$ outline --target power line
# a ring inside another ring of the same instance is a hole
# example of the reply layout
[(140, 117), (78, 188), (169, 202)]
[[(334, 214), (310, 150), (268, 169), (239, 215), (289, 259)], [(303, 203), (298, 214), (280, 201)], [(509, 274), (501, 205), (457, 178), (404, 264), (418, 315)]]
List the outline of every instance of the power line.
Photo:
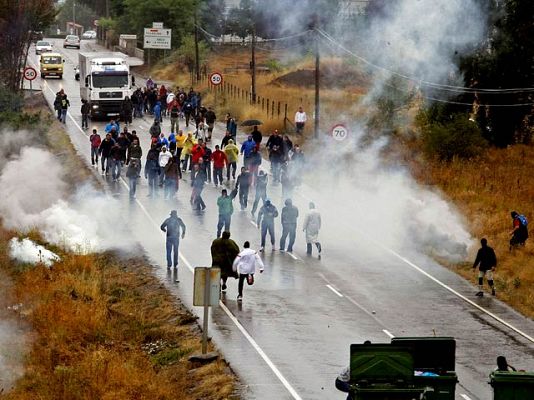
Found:
[(501, 89), (469, 88), (458, 86), (440, 84), (419, 79), (397, 72), (376, 64), (355, 53), (348, 49), (338, 42), (331, 36), (327, 33), (320, 29), (317, 30), (319, 34), (342, 50), (364, 63), (372, 67), (397, 76), (421, 85), (430, 87), (441, 90), (454, 92), (471, 93), (498, 94), (526, 93), (530, 92), (534, 92), (534, 88), (517, 88)]

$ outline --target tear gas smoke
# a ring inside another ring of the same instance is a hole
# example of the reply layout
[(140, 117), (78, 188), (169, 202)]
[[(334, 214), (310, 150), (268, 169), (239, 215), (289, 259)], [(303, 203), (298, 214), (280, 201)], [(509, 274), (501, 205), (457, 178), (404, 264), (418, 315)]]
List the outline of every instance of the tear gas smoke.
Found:
[[(351, 117), (336, 115), (331, 123), (344, 122), (351, 127), (351, 139), (341, 143), (326, 137), (307, 151), (318, 167), (313, 170), (314, 183), (321, 187), (321, 193), (314, 197), (321, 205), (323, 214), (326, 207), (333, 207), (339, 223), (357, 227), (367, 235), (396, 250), (414, 249), (419, 252), (432, 253), (456, 262), (467, 256), (467, 249), (473, 242), (459, 214), (443, 197), (438, 191), (422, 188), (411, 176), (406, 168), (385, 163), (382, 150), (387, 146), (388, 141), (384, 136), (369, 143), (364, 121), (356, 121)], [(454, 60), (471, 45), (479, 43), (485, 30), (477, 3), (473, 0), (401, 0), (387, 5), (387, 12), (369, 24), (361, 34), (363, 45), (356, 51), (374, 63), (394, 72), (438, 83), (454, 83), (462, 84)], [(371, 91), (359, 104), (368, 107), (381, 94), (388, 79), (395, 74), (370, 68), (375, 72)], [(355, 43), (353, 38), (338, 38), (343, 43)], [(339, 50), (340, 55), (351, 58), (344, 52)], [(332, 116), (322, 116), (323, 122)], [(287, 23), (292, 24), (292, 17), (288, 17)], [(441, 97), (451, 94), (441, 92)]]
[(66, 197), (66, 185), (62, 178), (65, 168), (52, 154), (45, 150), (25, 147), (19, 156), (15, 157), (4, 166), (0, 176), (0, 214), (6, 227), (23, 231), (35, 228), (39, 230), (46, 241), (63, 247), (69, 250), (83, 253), (114, 248), (126, 249), (132, 245), (129, 235), (119, 229), (123, 225), (116, 210), (121, 206), (117, 201), (99, 193), (88, 185), (81, 185), (74, 196)]
[(41, 263), (48, 267), (52, 266), (57, 261), (61, 258), (51, 251), (27, 238), (20, 240), (17, 238), (12, 238), (9, 242), (9, 253), (11, 258), (23, 263), (37, 264)]

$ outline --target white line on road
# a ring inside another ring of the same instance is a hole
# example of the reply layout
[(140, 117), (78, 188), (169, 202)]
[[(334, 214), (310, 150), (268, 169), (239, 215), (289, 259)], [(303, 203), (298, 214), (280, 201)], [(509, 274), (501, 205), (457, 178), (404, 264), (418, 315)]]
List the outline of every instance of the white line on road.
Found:
[(300, 260), (299, 258), (292, 253), (291, 252), (287, 252), (287, 254), (295, 260)]
[(464, 394), (460, 394), (461, 397), (465, 400), (471, 400), (471, 399), (468, 395)]
[[(534, 337), (531, 336), (512, 325), (488, 310), (469, 299), (457, 291), (433, 276), (406, 258), (374, 239), (367, 235), (359, 229), (353, 226), (349, 226), (343, 221), (341, 222), (350, 229), (355, 231), (362, 235), (377, 246), (383, 249), (433, 281), (439, 285), (474, 307), (497, 321), (533, 343), (534, 343)], [(307, 201), (313, 201), (301, 193), (298, 194)]]
[(335, 289), (332, 285), (328, 284), (325, 286), (327, 287), (338, 296), (340, 297), (344, 297), (339, 291)]
[(385, 329), (381, 330), (390, 338), (394, 338), (395, 337), (392, 333)]
[(258, 226), (254, 221), (250, 220), (249, 221), (250, 223), (257, 228)]
[[(256, 351), (269, 367), (291, 395), (294, 400), (303, 400), (291, 385), (261, 348), (222, 301), (218, 303), (224, 311), (253, 347)], [(149, 213), (142, 203), (137, 198), (135, 201), (146, 216), (148, 220), (152, 223), (157, 230), (160, 231), (159, 226)], [(180, 258), (190, 271), (193, 273), (194, 269), (187, 259), (183, 255), (181, 251), (179, 253)], [(68, 113), (69, 117), (82, 134), (86, 136), (87, 135), (70, 113)], [(129, 187), (125, 180), (121, 177), (121, 182), (129, 192)], [(53, 90), (47, 85), (46, 85), (50, 92), (55, 95)]]

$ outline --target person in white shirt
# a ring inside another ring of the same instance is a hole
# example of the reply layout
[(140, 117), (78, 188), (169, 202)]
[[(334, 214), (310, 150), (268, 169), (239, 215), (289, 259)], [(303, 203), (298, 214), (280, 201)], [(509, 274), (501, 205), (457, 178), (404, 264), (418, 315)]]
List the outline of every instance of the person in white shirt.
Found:
[(247, 240), (243, 246), (244, 248), (236, 257), (233, 264), (233, 269), (239, 274), (238, 293), (237, 301), (241, 303), (243, 295), (243, 289), (245, 278), (250, 286), (254, 283), (254, 274), (258, 265), (261, 274), (264, 272), (264, 265), (262, 260), (256, 251), (250, 248), (250, 244)]
[(168, 163), (170, 159), (174, 155), (169, 151), (167, 151), (167, 147), (166, 146), (162, 146), (158, 161), (161, 170), (160, 175), (160, 180), (159, 185), (163, 187), (165, 177), (164, 173), (165, 167)]
[(303, 108), (301, 105), (295, 115), (295, 119), (296, 131), (297, 134), (302, 134), (304, 129), (305, 124), (307, 121), (307, 116), (305, 112), (304, 113)]

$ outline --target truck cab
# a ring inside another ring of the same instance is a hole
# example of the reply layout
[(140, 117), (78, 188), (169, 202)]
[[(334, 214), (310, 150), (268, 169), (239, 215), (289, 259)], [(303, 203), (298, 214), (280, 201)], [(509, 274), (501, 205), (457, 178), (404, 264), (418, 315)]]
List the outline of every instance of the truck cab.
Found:
[(98, 117), (119, 116), (122, 102), (126, 96), (131, 96), (131, 89), (134, 84), (134, 79), (130, 73), (130, 68), (126, 61), (126, 58), (114, 53), (106, 55), (84, 54), (80, 53), (80, 85), (81, 97), (90, 103), (92, 118)]
[(40, 55), (39, 61), (41, 78), (45, 78), (48, 76), (56, 76), (62, 79), (65, 60), (63, 58), (61, 54), (57, 53), (45, 53)]

